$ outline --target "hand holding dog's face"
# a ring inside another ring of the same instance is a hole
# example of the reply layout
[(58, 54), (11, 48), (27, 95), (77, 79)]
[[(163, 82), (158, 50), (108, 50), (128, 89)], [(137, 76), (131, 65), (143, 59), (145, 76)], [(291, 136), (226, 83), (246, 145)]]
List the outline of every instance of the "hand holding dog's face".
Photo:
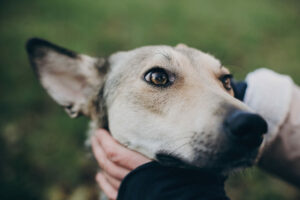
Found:
[(101, 169), (102, 170), (96, 174), (96, 180), (101, 188), (105, 193), (109, 199), (116, 199), (117, 195), (121, 182), (129, 172), (141, 165), (151, 161), (151, 160), (136, 152), (124, 147), (112, 138), (107, 131), (103, 129), (100, 129), (95, 132), (93, 137), (91, 139), (93, 153)]
[(151, 46), (139, 48), (128, 52), (119, 52), (111, 56), (106, 60), (102, 58), (92, 58), (85, 55), (79, 55), (42, 40), (35, 39), (28, 42), (28, 50), (30, 58), (42, 84), (57, 103), (65, 107), (68, 113), (74, 118), (81, 113), (91, 118), (96, 128), (108, 125), (112, 135), (122, 144), (143, 154), (152, 159), (156, 159), (166, 164), (213, 169), (223, 172), (238, 167), (252, 164), (256, 156), (258, 147), (262, 139), (262, 133), (266, 132), (266, 124), (259, 116), (248, 113), (248, 108), (242, 103), (234, 98), (230, 83), (229, 71), (221, 65), (219, 61), (210, 55), (184, 45), (179, 45), (175, 47), (163, 46)]

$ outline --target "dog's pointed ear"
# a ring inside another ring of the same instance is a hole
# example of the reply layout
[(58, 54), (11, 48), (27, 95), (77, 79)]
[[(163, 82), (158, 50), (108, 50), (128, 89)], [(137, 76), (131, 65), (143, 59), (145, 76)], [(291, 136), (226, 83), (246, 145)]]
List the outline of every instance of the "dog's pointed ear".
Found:
[(64, 107), (67, 112), (72, 118), (76, 117), (80, 114), (91, 115), (90, 110), (92, 101), (97, 95), (100, 89), (102, 88), (107, 70), (106, 61), (102, 58), (95, 58), (80, 54), (74, 52), (58, 46), (44, 40), (36, 38), (33, 38), (28, 41), (26, 46), (30, 61), (32, 66), (42, 85), (56, 102), (60, 105)]

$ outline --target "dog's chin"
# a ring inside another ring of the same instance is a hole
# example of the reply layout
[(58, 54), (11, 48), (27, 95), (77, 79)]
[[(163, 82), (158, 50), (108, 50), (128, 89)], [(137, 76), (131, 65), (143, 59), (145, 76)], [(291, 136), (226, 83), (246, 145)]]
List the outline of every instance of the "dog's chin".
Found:
[[(247, 168), (252, 166), (256, 163), (258, 155), (259, 148), (248, 149), (244, 149), (240, 148), (238, 149), (234, 148), (223, 152), (219, 153), (213, 156), (206, 160), (207, 162), (202, 165), (202, 167), (217, 172), (215, 173), (228, 174), (231, 172)], [(194, 159), (194, 163), (204, 163), (200, 161), (203, 160), (203, 157), (197, 157), (197, 155)]]
[(229, 163), (219, 164), (215, 164), (215, 166), (211, 166), (211, 170), (212, 170), (217, 173), (225, 175), (231, 174), (230, 173), (245, 169), (246, 168), (253, 166), (255, 164), (255, 160), (257, 159), (243, 158), (245, 159), (236, 160)]
[(251, 151), (244, 152), (243, 154), (235, 153), (228, 153), (223, 156), (216, 164), (216, 166), (220, 166), (220, 169), (221, 167), (223, 173), (230, 173), (231, 171), (235, 171), (239, 169), (244, 169), (252, 166), (256, 163), (258, 155), (258, 148), (256, 148)]
[(163, 165), (167, 166), (183, 168), (188, 169), (196, 169), (203, 170), (211, 172), (218, 174), (228, 175), (232, 172), (253, 166), (255, 163), (257, 156), (257, 151), (252, 151), (254, 152), (250, 152), (242, 157), (236, 157), (235, 154), (230, 155), (226, 154), (222, 155), (221, 154), (219, 158), (209, 159), (204, 159), (199, 157), (192, 160), (193, 161), (188, 161), (184, 159), (177, 155), (175, 155), (169, 154), (165, 152), (161, 152), (156, 154), (156, 160)]

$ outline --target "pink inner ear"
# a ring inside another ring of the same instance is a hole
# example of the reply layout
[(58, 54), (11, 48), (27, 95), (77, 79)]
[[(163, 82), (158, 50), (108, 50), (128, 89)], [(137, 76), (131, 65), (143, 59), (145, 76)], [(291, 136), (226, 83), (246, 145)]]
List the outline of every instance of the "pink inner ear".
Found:
[(84, 102), (85, 98), (84, 97), (84, 91), (87, 84), (86, 79), (83, 77), (85, 76), (73, 74), (69, 72), (59, 71), (54, 72), (52, 71), (53, 72), (48, 72), (48, 74), (41, 77), (43, 86), (45, 87), (50, 94), (59, 104), (63, 105), (67, 105), (76, 102)]

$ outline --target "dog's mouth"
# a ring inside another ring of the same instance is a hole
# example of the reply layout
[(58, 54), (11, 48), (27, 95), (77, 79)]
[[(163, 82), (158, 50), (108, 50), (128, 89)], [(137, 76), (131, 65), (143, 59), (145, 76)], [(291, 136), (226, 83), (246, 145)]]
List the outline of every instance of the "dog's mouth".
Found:
[(163, 165), (173, 167), (183, 168), (185, 169), (200, 170), (211, 171), (215, 171), (211, 168), (207, 167), (200, 167), (198, 163), (196, 162), (191, 162), (184, 159), (177, 155), (172, 154), (165, 152), (160, 152), (156, 154), (156, 160)]
[(190, 169), (198, 169), (209, 171), (214, 173), (223, 174), (228, 174), (228, 172), (238, 169), (245, 168), (252, 166), (255, 162), (258, 153), (258, 149), (257, 149), (243, 153), (237, 152), (229, 152), (204, 159), (203, 157), (199, 156), (195, 156), (193, 160), (191, 161), (186, 160), (177, 155), (175, 155), (165, 152), (160, 152), (156, 154), (156, 160), (163, 165), (181, 168)]
[(161, 163), (165, 165), (178, 166), (185, 165), (185, 163), (181, 160), (180, 159), (173, 156), (169, 154), (165, 153), (159, 153), (157, 154), (156, 155), (156, 159)]
[(219, 156), (216, 160), (211, 162), (211, 163), (208, 167), (216, 171), (224, 173), (227, 173), (234, 170), (239, 169), (250, 167), (255, 163), (258, 153), (258, 149), (254, 149), (245, 152), (239, 151), (237, 150), (233, 152), (228, 152)]
[(183, 168), (196, 168), (195, 166), (188, 164), (189, 163), (183, 160), (183, 159), (178, 156), (174, 155), (164, 152), (160, 152), (156, 154), (156, 160), (163, 165), (168, 166)]

